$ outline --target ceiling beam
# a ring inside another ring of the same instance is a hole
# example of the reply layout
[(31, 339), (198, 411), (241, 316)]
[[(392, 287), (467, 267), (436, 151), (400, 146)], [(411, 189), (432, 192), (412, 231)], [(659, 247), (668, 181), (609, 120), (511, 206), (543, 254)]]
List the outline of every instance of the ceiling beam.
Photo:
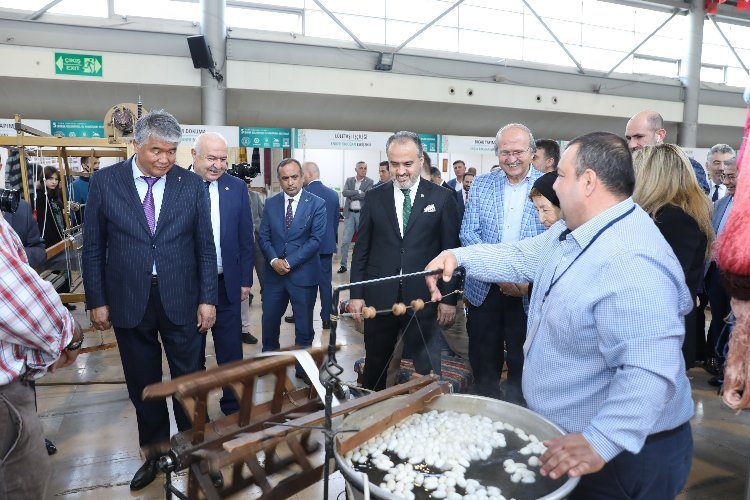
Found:
[(457, 7), (465, 1), (463, 0), (458, 0), (444, 11), (416, 32), (410, 37), (408, 38), (392, 51), (394, 54), (398, 52), (414, 39), (422, 33), (428, 29), (438, 21)]
[(27, 19), (31, 20), (35, 20), (39, 18), (51, 8), (60, 3), (63, 0), (52, 0), (44, 6), (35, 12), (29, 15)]

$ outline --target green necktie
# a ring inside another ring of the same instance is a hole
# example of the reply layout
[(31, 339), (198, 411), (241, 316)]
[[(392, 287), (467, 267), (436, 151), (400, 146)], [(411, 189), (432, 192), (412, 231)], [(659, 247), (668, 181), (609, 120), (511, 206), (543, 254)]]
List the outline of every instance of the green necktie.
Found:
[(400, 189), (404, 195), (403, 210), (403, 233), (407, 232), (406, 231), (411, 212), (412, 204), (411, 205), (410, 190), (408, 189)]

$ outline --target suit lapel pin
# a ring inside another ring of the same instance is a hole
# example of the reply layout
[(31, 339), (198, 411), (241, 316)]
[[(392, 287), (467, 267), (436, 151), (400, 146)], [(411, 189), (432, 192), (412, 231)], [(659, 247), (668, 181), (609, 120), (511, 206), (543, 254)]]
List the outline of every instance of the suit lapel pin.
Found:
[(229, 187), (225, 187), (225, 190), (228, 191), (229, 189)]
[(423, 198), (424, 196), (424, 194), (420, 194), (420, 197)]

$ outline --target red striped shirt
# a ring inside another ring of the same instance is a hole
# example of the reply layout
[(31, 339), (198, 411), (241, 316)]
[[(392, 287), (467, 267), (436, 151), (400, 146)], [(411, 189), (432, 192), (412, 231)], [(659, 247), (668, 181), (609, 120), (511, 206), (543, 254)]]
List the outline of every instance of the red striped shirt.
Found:
[(29, 378), (37, 378), (43, 375), (49, 366), (54, 363), (64, 348), (72, 340), (75, 323), (69, 311), (65, 308), (51, 283), (44, 280), (28, 265), (26, 254), (19, 238), (4, 218), (0, 217), (0, 386), (9, 383), (25, 372)]

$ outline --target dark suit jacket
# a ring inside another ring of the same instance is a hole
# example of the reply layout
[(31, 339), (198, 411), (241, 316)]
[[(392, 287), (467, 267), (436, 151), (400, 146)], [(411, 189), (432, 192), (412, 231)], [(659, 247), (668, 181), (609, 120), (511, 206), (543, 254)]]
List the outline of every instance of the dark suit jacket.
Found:
[(20, 200), (18, 207), (15, 213), (3, 213), (4, 218), (18, 235), (24, 248), (30, 267), (37, 269), (44, 265), (47, 259), (46, 257), (45, 244), (41, 238), (38, 225), (34, 219), (30, 204), (24, 200)]
[[(288, 278), (295, 286), (313, 286), (318, 284), (320, 279), (320, 261), (319, 256), (320, 246), (326, 232), (326, 210), (325, 203), (321, 198), (303, 190), (289, 232), (284, 227), (285, 212), (284, 193), (279, 193), (266, 201), (263, 213), (259, 237), (260, 248), (267, 260), (265, 279), (270, 283)], [(276, 258), (285, 258), (291, 268), (291, 272), (284, 276), (277, 274), (270, 265), (271, 261)]]
[(155, 235), (151, 235), (132, 175), (132, 158), (98, 171), (92, 176), (87, 203), (82, 264), (87, 309), (108, 305), (110, 309), (110, 319), (115, 327), (133, 328), (143, 319), (151, 287), (152, 265), (156, 263), (161, 301), (169, 320), (178, 325), (195, 322), (198, 303), (217, 304), (217, 270), (216, 253), (211, 229), (210, 210), (203, 182), (199, 176), (176, 165), (166, 174), (166, 184)]
[(317, 180), (310, 183), (304, 189), (309, 192), (324, 200), (326, 211), (326, 229), (325, 234), (321, 243), (319, 253), (322, 254), (332, 254), (336, 252), (337, 245), (336, 240), (337, 229), (339, 224), (339, 196), (334, 190), (327, 187), (321, 181)]
[[(443, 250), (460, 246), (459, 234), (460, 224), (455, 197), (450, 191), (421, 178), (418, 187), (405, 235), (401, 238), (396, 211), (393, 185), (389, 182), (367, 192), (364, 208), (360, 216), (360, 223), (351, 265), (351, 283), (377, 278), (423, 271), (427, 264)], [(399, 282), (395, 281), (380, 285), (352, 288), (350, 297), (354, 299), (364, 299), (367, 305), (382, 309), (391, 307), (398, 299)], [(403, 301), (408, 304), (412, 300), (418, 298), (429, 300), (429, 295), (424, 277), (403, 281)], [(456, 295), (446, 298), (445, 303), (456, 304)], [(429, 207), (434, 207), (434, 211), (424, 211)]]
[(717, 238), (718, 236), (719, 226), (732, 198), (733, 197), (727, 195), (714, 203), (714, 210), (712, 218), (712, 223), (714, 230), (717, 234)]
[(220, 240), (223, 272), (227, 296), (231, 303), (239, 302), (241, 297), (240, 288), (252, 286), (252, 273), (254, 253), (253, 240), (253, 224), (249, 198), (246, 182), (225, 173), (217, 179), (219, 195), (220, 221)]
[(696, 295), (703, 274), (707, 243), (707, 236), (701, 231), (698, 222), (680, 208), (673, 205), (667, 205), (657, 212), (655, 222), (660, 231), (676, 255), (684, 272), (687, 286), (692, 294)]

